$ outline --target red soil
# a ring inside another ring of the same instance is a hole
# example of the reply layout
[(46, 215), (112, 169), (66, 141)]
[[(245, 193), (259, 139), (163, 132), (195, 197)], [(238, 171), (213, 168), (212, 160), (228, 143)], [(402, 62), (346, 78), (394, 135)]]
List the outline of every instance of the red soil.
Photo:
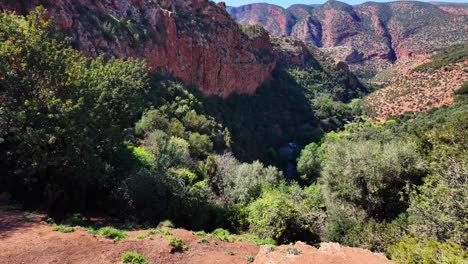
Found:
[[(341, 247), (337, 244), (329, 243), (322, 244), (321, 248), (317, 249), (299, 242), (293, 246), (302, 250), (299, 255), (287, 254), (286, 249), (292, 246), (284, 245), (276, 248), (272, 253), (265, 250), (266, 246), (261, 247), (245, 242), (224, 242), (208, 237), (209, 243), (198, 244), (199, 236), (193, 235), (190, 231), (179, 229), (170, 229), (173, 235), (182, 239), (189, 249), (183, 252), (171, 253), (171, 249), (164, 237), (159, 235), (153, 235), (152, 238), (136, 239), (137, 234), (147, 234), (147, 230), (135, 231), (128, 231), (128, 238), (117, 242), (97, 236), (92, 235), (82, 228), (75, 228), (75, 232), (66, 234), (52, 231), (52, 227), (40, 221), (42, 215), (26, 215), (20, 212), (0, 212), (0, 263), (4, 264), (15, 263), (104, 263), (121, 263), (120, 257), (125, 252), (131, 251), (141, 253), (152, 263), (206, 263), (210, 264), (219, 263), (247, 263), (246, 256), (255, 256), (255, 263), (322, 263), (327, 264), (356, 263), (388, 263), (385, 257), (363, 249)], [(235, 255), (227, 254), (235, 251)]]

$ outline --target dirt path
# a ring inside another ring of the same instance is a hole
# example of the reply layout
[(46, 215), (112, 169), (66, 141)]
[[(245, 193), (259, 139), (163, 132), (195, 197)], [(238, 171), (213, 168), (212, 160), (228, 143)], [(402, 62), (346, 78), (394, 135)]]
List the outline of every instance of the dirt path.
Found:
[[(26, 215), (21, 212), (0, 212), (0, 263), (5, 264), (33, 263), (37, 264), (54, 263), (91, 263), (96, 264), (121, 263), (120, 258), (121, 254), (128, 251), (133, 251), (142, 254), (152, 263), (175, 263), (212, 264), (247, 263), (246, 256), (255, 256), (255, 263), (323, 263), (327, 264), (356, 263), (387, 263), (385, 258), (364, 250), (347, 248), (336, 246), (324, 246), (319, 250), (304, 244), (299, 243), (294, 246), (300, 248), (302, 253), (296, 256), (287, 253), (288, 246), (277, 247), (274, 252), (268, 252), (258, 246), (244, 242), (224, 242), (208, 237), (209, 243), (198, 244), (199, 236), (193, 235), (190, 231), (179, 229), (172, 229), (171, 233), (175, 236), (180, 238), (190, 247), (187, 251), (179, 253), (171, 253), (171, 249), (165, 238), (159, 235), (152, 235), (153, 239), (136, 239), (137, 234), (147, 234), (146, 230), (128, 232), (128, 238), (117, 242), (97, 236), (92, 235), (82, 228), (75, 228), (75, 232), (66, 234), (52, 231), (52, 226), (40, 222), (41, 215)], [(235, 252), (234, 256), (227, 252)]]

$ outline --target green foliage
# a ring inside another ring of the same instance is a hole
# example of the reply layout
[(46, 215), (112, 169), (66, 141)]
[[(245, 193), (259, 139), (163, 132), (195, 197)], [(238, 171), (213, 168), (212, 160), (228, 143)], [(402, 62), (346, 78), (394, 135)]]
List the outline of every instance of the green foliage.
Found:
[(140, 240), (141, 239), (147, 238), (145, 237), (147, 236), (140, 234), (135, 237), (135, 238)]
[(173, 236), (169, 236), (168, 235), (167, 240), (169, 244), (172, 248), (173, 251), (187, 250), (188, 249), (187, 245), (185, 245), (181, 239)]
[(439, 242), (435, 240), (423, 240), (412, 237), (405, 237), (402, 241), (390, 246), (388, 250), (393, 261), (400, 264), (407, 263), (420, 263), (424, 264), (441, 263), (468, 263), (468, 252), (463, 247), (452, 242), (451, 241)]
[(190, 134), (188, 141), (190, 145), (190, 151), (197, 157), (201, 158), (205, 157), (211, 153), (213, 147), (213, 143), (207, 135), (202, 135), (196, 132), (197, 133), (194, 133)]
[(250, 224), (250, 230), (258, 235), (262, 238), (272, 238), (280, 242), (286, 242), (298, 240), (313, 242), (317, 242), (324, 216), (324, 213), (322, 209), (323, 203), (320, 192), (320, 188), (316, 185), (312, 185), (303, 190), (296, 184), (287, 187), (284, 183), (277, 188), (268, 188), (264, 189), (260, 198), (252, 202), (248, 207), (248, 220)]
[(176, 226), (169, 220), (163, 220), (165, 221), (161, 221), (158, 225), (158, 228), (173, 228)]
[(301, 180), (308, 185), (317, 179), (320, 175), (322, 158), (320, 146), (315, 143), (311, 143), (302, 150), (297, 162), (297, 171), (301, 175)]
[(200, 238), (202, 239), (197, 240), (197, 243), (202, 244), (209, 244), (209, 240), (205, 238)]
[(131, 127), (135, 118), (142, 110), (141, 100), (148, 87), (148, 82), (145, 64), (141, 61), (112, 59), (106, 62), (102, 57), (91, 59), (81, 56), (79, 52), (66, 47), (67, 43), (59, 38), (44, 9), (40, 8), (24, 17), (8, 13), (0, 13), (0, 95), (2, 102), (0, 109), (0, 136), (2, 143), (0, 147), (0, 167), (9, 169), (3, 171), (1, 182), (6, 178), (10, 188), (17, 190), (16, 194), (28, 202), (43, 200), (48, 209), (56, 208), (61, 211), (79, 209), (83, 209), (83, 203), (90, 195), (96, 200), (104, 199), (106, 193), (98, 191), (98, 182), (108, 186), (120, 180), (109, 181), (115, 170), (120, 152), (124, 147), (125, 128)]
[(250, 39), (254, 39), (259, 37), (265, 34), (267, 34), (267, 31), (260, 25), (248, 25), (244, 26), (240, 26), (244, 34), (246, 34), (249, 38)]
[(213, 237), (219, 240), (229, 242), (233, 242), (234, 240), (234, 236), (230, 234), (231, 233), (227, 230), (220, 228), (216, 228), (211, 234)]
[(53, 231), (57, 231), (63, 233), (71, 233), (75, 231), (75, 229), (73, 227), (62, 225), (53, 224), (52, 229)]
[(97, 234), (109, 239), (113, 239), (114, 241), (118, 241), (127, 237), (129, 235), (125, 232), (111, 227), (103, 227), (96, 231)]
[(149, 263), (145, 258), (143, 255), (133, 252), (127, 252), (123, 254), (122, 253), (121, 259), (123, 263), (136, 264), (149, 264)]
[(453, 63), (462, 62), (468, 59), (468, 44), (458, 44), (442, 50), (439, 50), (436, 54), (432, 56), (432, 61), (424, 64), (420, 65), (413, 69), (413, 71), (418, 72), (428, 72), (434, 70), (436, 70)]
[(326, 144), (326, 158), (323, 165), (322, 178), (320, 179), (328, 206), (334, 204), (348, 204), (354, 210), (362, 209), (370, 216), (380, 219), (390, 219), (405, 210), (405, 198), (402, 192), (407, 185), (419, 182), (426, 172), (425, 164), (417, 151), (417, 147), (414, 142), (392, 141), (383, 144), (375, 141), (362, 141), (356, 142), (345, 140)]
[(468, 184), (466, 180), (468, 173), (467, 165), (466, 160), (452, 160), (445, 169), (443, 167), (437, 175), (432, 175), (426, 178), (423, 185), (417, 188), (411, 195), (410, 205), (408, 212), (410, 215), (410, 223), (409, 228), (413, 233), (422, 236), (433, 238), (437, 238), (439, 241), (450, 240), (460, 244), (464, 244), (468, 243), (467, 235), (468, 229), (466, 222), (467, 218), (465, 213), (468, 206), (467, 196)]

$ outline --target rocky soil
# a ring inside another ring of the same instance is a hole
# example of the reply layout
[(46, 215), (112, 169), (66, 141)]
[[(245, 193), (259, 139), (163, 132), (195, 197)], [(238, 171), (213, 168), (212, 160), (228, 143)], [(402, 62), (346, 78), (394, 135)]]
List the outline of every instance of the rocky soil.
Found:
[(41, 221), (42, 215), (11, 211), (9, 212), (0, 212), (0, 259), (2, 264), (35, 263), (39, 264), (52, 263), (121, 263), (120, 257), (124, 252), (133, 251), (142, 254), (152, 263), (184, 263), (205, 264), (248, 263), (245, 257), (250, 256), (254, 257), (256, 263), (308, 263), (339, 264), (369, 263), (377, 264), (390, 262), (383, 256), (361, 249), (342, 247), (337, 244), (325, 243), (318, 249), (299, 242), (294, 245), (283, 245), (278, 247), (260, 246), (244, 242), (224, 242), (208, 237), (209, 243), (197, 243), (199, 237), (186, 230), (178, 229), (170, 229), (171, 233), (175, 236), (181, 238), (188, 247), (188, 251), (171, 253), (171, 249), (165, 238), (159, 235), (154, 235), (150, 238), (136, 239), (137, 234), (146, 234), (148, 230), (128, 231), (129, 237), (117, 242), (90, 234), (82, 228), (78, 228), (72, 233), (63, 233), (52, 231), (52, 226)]
[(418, 113), (423, 112), (446, 105), (451, 105), (454, 101), (454, 92), (461, 88), (462, 84), (468, 81), (468, 61), (454, 63), (442, 68), (428, 72), (414, 72), (413, 69), (417, 66), (430, 61), (429, 55), (417, 56), (414, 60), (404, 61), (383, 72), (379, 73), (372, 81), (385, 87), (373, 93), (364, 99), (363, 106), (371, 117), (377, 121), (384, 122), (390, 117), (401, 115), (408, 112)]

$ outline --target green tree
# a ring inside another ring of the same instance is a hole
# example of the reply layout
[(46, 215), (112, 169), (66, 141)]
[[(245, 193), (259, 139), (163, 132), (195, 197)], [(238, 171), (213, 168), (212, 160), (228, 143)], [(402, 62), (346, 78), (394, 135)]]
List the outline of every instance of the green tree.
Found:
[(146, 68), (144, 62), (132, 60), (114, 60), (106, 61), (101, 57), (90, 59), (81, 56), (78, 52), (67, 47), (68, 42), (60, 39), (56, 33), (53, 22), (47, 18), (46, 12), (42, 7), (25, 17), (5, 12), (0, 15), (0, 106), (1, 118), (0, 168), (6, 168), (0, 177), (6, 177), (10, 189), (15, 190), (16, 195), (30, 202), (45, 199), (50, 210), (57, 211), (76, 208), (85, 209), (88, 197), (97, 197), (111, 186), (111, 178), (118, 162), (119, 152), (125, 149), (124, 140), (126, 128), (131, 127), (137, 115), (142, 111), (140, 103), (148, 88)]

